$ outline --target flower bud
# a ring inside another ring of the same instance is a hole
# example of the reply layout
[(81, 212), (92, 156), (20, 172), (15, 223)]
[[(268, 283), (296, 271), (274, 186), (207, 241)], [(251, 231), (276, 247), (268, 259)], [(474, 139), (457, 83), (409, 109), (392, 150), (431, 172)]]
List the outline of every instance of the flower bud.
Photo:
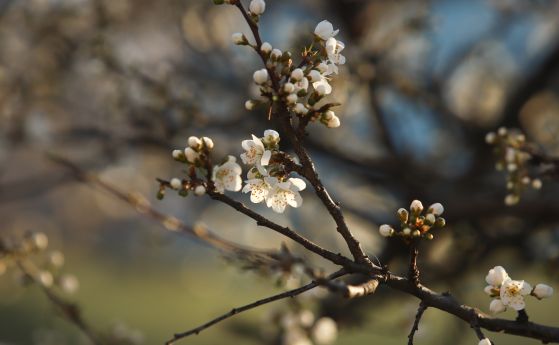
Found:
[(195, 162), (199, 157), (199, 153), (190, 147), (188, 147), (184, 150), (184, 154), (186, 158), (186, 160), (190, 163), (195, 163)]
[(518, 196), (514, 194), (507, 194), (504, 200), (505, 205), (510, 206), (516, 205), (519, 201), (520, 200), (519, 196)]
[(497, 314), (505, 311), (506, 309), (506, 307), (500, 299), (493, 299), (490, 304), (489, 309), (492, 314)]
[(200, 139), (194, 136), (190, 136), (187, 141), (189, 147), (190, 147), (196, 150), (200, 148), (202, 143)]
[(394, 229), (390, 226), (386, 224), (384, 224), (379, 227), (379, 231), (382, 237), (389, 237), (393, 235), (394, 231)]
[(430, 213), (425, 216), (425, 223), (427, 223), (429, 225), (434, 225), (436, 218), (434, 214)]
[(279, 134), (277, 131), (270, 129), (264, 131), (264, 135), (263, 139), (264, 143), (269, 144), (276, 144), (279, 142), (280, 138)]
[(256, 105), (256, 103), (252, 100), (247, 100), (245, 103), (245, 108), (250, 111), (254, 109)]
[(50, 253), (49, 258), (49, 263), (53, 266), (58, 268), (63, 266), (64, 264), (65, 259), (63, 253), (59, 251), (54, 251)]
[(442, 204), (440, 203), (435, 203), (430, 206), (429, 207), (427, 212), (430, 213), (434, 214), (436, 216), (440, 216), (444, 212), (444, 208)]
[(408, 222), (409, 214), (407, 210), (403, 208), (399, 208), (397, 212), (399, 218), (402, 223), (406, 223)]
[(532, 293), (535, 297), (539, 299), (548, 298), (552, 296), (554, 291), (552, 287), (545, 284), (537, 284), (533, 290)]
[(327, 122), (327, 127), (330, 128), (336, 128), (340, 126), (340, 122), (339, 118), (335, 115), (333, 115)]
[(434, 226), (442, 228), (443, 227), (446, 225), (446, 220), (444, 218), (440, 217), (438, 217), (435, 222)]
[(297, 94), (293, 93), (291, 94), (289, 94), (286, 98), (287, 103), (290, 104), (295, 104), (297, 102), (298, 98)]
[(293, 83), (288, 82), (284, 84), (283, 89), (286, 93), (290, 94), (294, 92), (295, 91), (295, 87)]
[(421, 234), (422, 233), (418, 230), (414, 230), (412, 233), (412, 236), (415, 237), (419, 237)]
[(506, 128), (505, 127), (501, 127), (499, 128), (497, 133), (501, 136), (503, 136), (507, 135), (508, 132)]
[(542, 188), (542, 181), (539, 179), (534, 179), (532, 182), (532, 186), (533, 188), (538, 190)]
[(267, 81), (269, 77), (267, 69), (261, 69), (256, 71), (255, 71), (253, 75), (253, 79), (256, 84), (263, 84)]
[(266, 6), (266, 4), (264, 0), (252, 0), (249, 5), (249, 9), (252, 14), (257, 15), (261, 15), (264, 13)]
[(261, 52), (265, 53), (266, 54), (270, 53), (272, 50), (273, 49), (271, 44), (267, 42), (263, 42), (260, 48)]
[(207, 137), (202, 137), (202, 141), (203, 141), (205, 147), (209, 150), (213, 149), (214, 145), (213, 140), (211, 138)]
[(64, 275), (59, 279), (59, 284), (62, 290), (67, 293), (69, 294), (73, 294), (74, 293), (78, 290), (79, 286), (79, 282), (77, 278), (75, 276), (71, 275)]
[(414, 215), (418, 215), (422, 212), (424, 208), (422, 204), (419, 200), (413, 200), (411, 204), (410, 205), (410, 210)]
[(496, 141), (496, 137), (497, 137), (495, 133), (494, 132), (490, 132), (486, 134), (485, 139), (486, 143), (489, 144), (494, 144)]
[(177, 160), (180, 159), (183, 154), (184, 153), (180, 150), (176, 149), (172, 151), (172, 157)]
[(296, 81), (299, 81), (303, 79), (304, 75), (303, 69), (297, 68), (291, 72), (291, 78)]
[(170, 181), (170, 184), (173, 189), (177, 190), (181, 188), (182, 188), (182, 181), (180, 179), (176, 178), (172, 178)]
[(206, 192), (206, 188), (202, 185), (197, 185), (194, 190), (194, 194), (197, 196), (201, 196), (205, 194)]
[(48, 246), (48, 239), (47, 235), (41, 232), (36, 232), (38, 233), (34, 233), (31, 237), (31, 242), (34, 247), (35, 248), (39, 250), (43, 250), (47, 248)]
[(311, 331), (311, 337), (315, 344), (323, 344), (321, 345), (332, 344), (336, 340), (338, 332), (336, 322), (332, 319), (328, 317), (322, 317), (316, 321)]
[(303, 115), (307, 113), (308, 113), (308, 109), (301, 103), (297, 103), (294, 108), (294, 111), (296, 114)]
[(51, 287), (54, 281), (53, 275), (48, 271), (42, 271), (40, 272), (39, 273), (37, 279), (40, 284), (46, 287)]
[(315, 70), (311, 70), (308, 75), (309, 77), (311, 82), (315, 82), (320, 81), (322, 76), (321, 75), (319, 71)]
[(478, 344), (479, 345), (492, 345), (491, 341), (487, 338), (484, 338), (480, 340)]
[(277, 49), (273, 49), (271, 52), (271, 58), (275, 60), (277, 60), (281, 58), (282, 54), (281, 50)]
[(427, 233), (423, 236), (428, 240), (432, 240), (434, 236), (432, 235), (434, 234), (428, 233)]
[(404, 230), (402, 231), (404, 235), (409, 236), (411, 233), (411, 229), (409, 228), (404, 228), (406, 229), (402, 229)]
[(244, 34), (236, 32), (238, 33), (232, 33), (232, 40), (234, 44), (239, 45), (246, 45), (248, 42)]

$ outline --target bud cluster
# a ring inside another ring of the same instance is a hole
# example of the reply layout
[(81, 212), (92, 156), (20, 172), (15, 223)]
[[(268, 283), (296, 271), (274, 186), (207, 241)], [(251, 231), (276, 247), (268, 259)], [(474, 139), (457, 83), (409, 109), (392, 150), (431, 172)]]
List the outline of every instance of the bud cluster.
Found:
[(495, 146), (494, 152), (497, 157), (496, 169), (499, 171), (506, 171), (507, 175), (507, 187), (508, 193), (504, 200), (505, 204), (509, 206), (515, 205), (519, 202), (521, 193), (527, 188), (539, 189), (543, 186), (541, 180), (530, 175), (529, 162), (532, 157), (528, 150), (525, 135), (518, 130), (501, 127), (497, 132), (489, 132), (486, 136), (486, 142), (491, 145)]
[[(77, 291), (79, 284), (77, 279), (74, 275), (63, 273), (63, 267), (65, 262), (65, 258), (63, 253), (59, 251), (48, 251), (49, 240), (47, 234), (40, 232), (27, 233), (22, 239), (16, 239), (5, 237), (0, 239), (0, 275), (4, 274), (10, 267), (25, 267), (25, 271), (21, 271), (18, 277), (21, 284), (28, 284), (34, 282), (41, 285), (46, 288), (57, 287), (64, 292), (71, 294)], [(37, 265), (34, 261), (41, 262)]]
[(497, 266), (489, 270), (485, 279), (488, 285), (484, 290), (490, 297), (495, 298), (491, 301), (489, 309), (494, 315), (505, 311), (509, 307), (519, 311), (525, 309), (525, 305), (524, 296), (530, 295), (535, 297), (540, 300), (551, 297), (553, 293), (553, 288), (545, 284), (538, 284), (534, 287), (524, 281), (517, 281), (511, 279), (505, 269), (501, 266)]
[(424, 238), (429, 240), (433, 239), (433, 234), (429, 231), (433, 228), (443, 228), (446, 224), (445, 219), (440, 217), (444, 211), (444, 207), (439, 203), (432, 204), (423, 215), (424, 209), (422, 203), (418, 200), (413, 200), (410, 206), (409, 211), (401, 207), (397, 212), (397, 215), (400, 221), (400, 230), (396, 231), (393, 227), (387, 224), (384, 224), (379, 227), (380, 234), (384, 237), (399, 236), (408, 241), (415, 238)]
[[(334, 38), (338, 31), (333, 29), (332, 23), (323, 20), (314, 30), (315, 41), (310, 47), (305, 49), (302, 53), (304, 60), (299, 66), (294, 66), (291, 54), (272, 47), (271, 43), (265, 42), (259, 47), (253, 46), (263, 58), (267, 67), (253, 72), (253, 82), (260, 87), (261, 96), (269, 102), (281, 99), (290, 111), (300, 117), (304, 117), (311, 121), (318, 121), (330, 128), (339, 127), (340, 121), (331, 108), (337, 104), (324, 102), (325, 97), (332, 93), (330, 82), (332, 76), (338, 73), (338, 66), (345, 63), (345, 57), (340, 53), (345, 47), (344, 43)], [(235, 44), (244, 45), (250, 45), (245, 37), (240, 34), (235, 34), (233, 40)], [(252, 110), (261, 102), (256, 100), (249, 100), (244, 103), (247, 110)]]

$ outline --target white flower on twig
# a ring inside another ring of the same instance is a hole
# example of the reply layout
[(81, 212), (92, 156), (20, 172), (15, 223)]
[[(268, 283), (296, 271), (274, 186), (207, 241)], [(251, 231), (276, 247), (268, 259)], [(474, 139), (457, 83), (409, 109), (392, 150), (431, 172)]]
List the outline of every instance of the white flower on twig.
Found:
[(265, 146), (260, 139), (254, 135), (252, 135), (253, 140), (242, 140), (242, 147), (246, 152), (240, 156), (244, 164), (251, 165), (255, 165), (261, 174), (266, 175), (267, 173), (263, 167), (268, 165), (272, 154), (270, 150), (266, 150)]
[(341, 52), (345, 47), (344, 43), (332, 37), (327, 40), (325, 44), (325, 48), (327, 53), (328, 59), (331, 63), (328, 68), (334, 73), (337, 74), (338, 72), (338, 65), (342, 65), (345, 64), (346, 60), (345, 56), (342, 55)]
[(517, 311), (525, 309), (524, 295), (529, 295), (533, 288), (529, 284), (524, 281), (517, 281), (508, 279), (503, 282), (500, 292), (501, 301), (505, 306), (509, 306)]
[(212, 176), (212, 180), (214, 183), (216, 191), (223, 194), (225, 190), (232, 191), (239, 191), (242, 186), (242, 180), (240, 176), (242, 172), (241, 167), (236, 162), (236, 158), (230, 155), (225, 163), (221, 165), (214, 167)]
[(340, 31), (338, 30), (334, 30), (332, 23), (326, 20), (324, 20), (317, 24), (313, 33), (321, 39), (325, 41), (332, 37), (334, 37)]
[[(272, 187), (273, 187), (272, 191), (267, 195), (266, 202), (267, 206), (272, 208), (276, 213), (283, 213), (285, 209), (288, 205), (296, 208), (302, 206), (302, 198), (299, 193), (306, 188), (306, 184), (302, 179), (296, 178), (289, 178), (287, 181), (283, 182), (276, 181)], [(271, 179), (267, 180), (271, 182)]]

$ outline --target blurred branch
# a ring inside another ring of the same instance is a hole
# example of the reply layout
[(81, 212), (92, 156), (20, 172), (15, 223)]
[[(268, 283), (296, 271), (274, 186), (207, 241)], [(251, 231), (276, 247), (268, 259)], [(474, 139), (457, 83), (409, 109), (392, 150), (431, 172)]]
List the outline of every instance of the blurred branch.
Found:
[[(234, 316), (238, 314), (275, 301), (287, 298), (293, 298), (320, 285), (320, 283), (316, 281), (312, 281), (312, 282), (299, 288), (291, 290), (272, 296), (251, 303), (234, 309), (212, 320), (186, 332), (176, 333), (173, 338), (167, 341), (165, 345), (170, 345), (183, 338), (193, 335), (197, 335), (204, 330), (218, 323)], [(346, 271), (342, 269), (330, 275), (325, 279), (329, 280), (333, 280), (346, 274)]]

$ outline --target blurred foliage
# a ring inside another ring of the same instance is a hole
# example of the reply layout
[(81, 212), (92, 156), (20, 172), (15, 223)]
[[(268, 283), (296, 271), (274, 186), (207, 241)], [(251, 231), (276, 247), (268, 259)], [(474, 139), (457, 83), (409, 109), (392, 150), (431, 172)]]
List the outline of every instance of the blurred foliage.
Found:
[[(216, 141), (216, 156), (241, 153), (240, 140), (269, 127), (264, 110), (248, 113), (242, 104), (254, 91), (248, 84), (253, 70), (259, 68), (255, 56), (229, 42), (232, 32), (249, 30), (233, 8), (212, 6), (211, 1), (143, 0), (4, 0), (0, 2), (0, 220), (0, 236), (42, 230), (66, 255), (69, 269), (80, 278), (80, 289), (74, 297), (91, 323), (104, 331), (113, 327), (141, 331), (145, 344), (159, 344), (174, 332), (190, 328), (231, 308), (275, 292), (274, 279), (244, 272), (215, 258), (219, 255), (162, 228), (105, 193), (75, 182), (71, 174), (44, 158), (47, 151), (65, 155), (119, 187), (151, 196), (152, 205), (189, 223), (202, 220), (222, 236), (254, 247), (279, 248), (282, 239), (227, 208), (202, 198), (168, 198), (156, 204), (156, 177), (176, 176), (169, 150), (183, 146), (188, 135), (209, 135)], [(343, 125), (338, 129), (312, 128), (308, 143), (324, 182), (346, 210), (349, 225), (368, 251), (397, 272), (405, 270), (404, 247), (380, 239), (377, 226), (394, 218), (393, 211), (415, 199), (445, 204), (447, 228), (432, 242), (423, 245), (420, 263), (425, 281), (442, 291), (450, 290), (464, 302), (488, 310), (483, 279), (487, 269), (501, 263), (518, 278), (547, 282), (556, 287), (559, 280), (558, 184), (545, 180), (542, 191), (529, 190), (513, 209), (504, 205), (504, 177), (494, 169), (494, 158), (484, 140), (485, 134), (501, 125), (519, 128), (548, 155), (559, 155), (559, 1), (546, 0), (318, 1), (270, 1), (262, 20), (262, 33), (273, 46), (296, 52), (315, 24), (326, 17), (340, 28), (349, 61), (335, 83), (333, 98), (343, 104), (337, 111)], [(317, 316), (330, 316), (340, 323), (340, 344), (382, 343), (401, 344), (412, 323), (417, 301), (383, 290), (357, 303), (326, 295), (311, 305)], [(0, 281), (0, 341), (7, 344), (80, 344), (86, 341), (61, 319), (36, 289), (20, 287), (7, 271)], [(286, 306), (280, 302), (236, 318), (190, 340), (194, 344), (217, 344), (225, 340), (246, 344), (271, 343), (263, 325), (270, 323), (269, 313)], [(345, 247), (319, 202), (306, 190), (304, 207), (280, 217), (259, 206), (254, 208), (274, 221), (293, 226), (325, 246), (344, 252)], [(420, 343), (474, 343), (474, 335), (449, 316), (428, 309), (417, 336)], [(532, 319), (547, 324), (558, 324), (556, 296), (546, 303), (528, 305)], [(490, 335), (496, 343), (519, 344), (537, 343), (504, 335)], [(315, 262), (318, 267), (329, 268), (324, 262)], [(295, 253), (300, 249), (287, 243)]]

